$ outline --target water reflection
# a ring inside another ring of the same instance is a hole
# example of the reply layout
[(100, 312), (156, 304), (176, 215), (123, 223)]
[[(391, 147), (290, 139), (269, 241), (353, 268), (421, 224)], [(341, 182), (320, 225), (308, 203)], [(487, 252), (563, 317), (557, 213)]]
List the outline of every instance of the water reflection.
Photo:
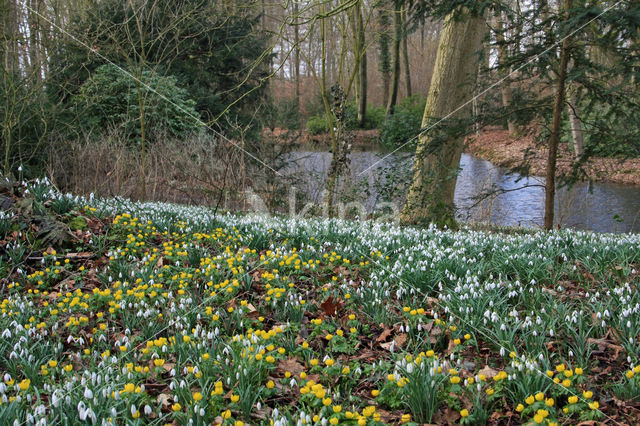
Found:
[[(540, 227), (543, 222), (544, 194), (544, 179), (539, 177), (523, 178), (516, 174), (507, 174), (505, 169), (499, 168), (489, 162), (463, 153), (461, 161), (461, 169), (457, 182), (455, 197), (460, 219), (464, 221), (489, 222), (499, 225)], [(560, 226), (604, 232), (640, 232), (640, 187), (601, 183), (593, 184), (591, 188), (585, 183), (579, 183), (569, 190), (561, 188), (556, 193), (556, 220)], [(397, 203), (403, 204), (412, 165), (412, 154), (398, 153), (385, 157), (384, 153), (372, 151), (363, 151), (351, 153), (351, 174), (343, 183), (344, 187), (363, 203), (369, 211), (390, 197)], [(305, 193), (312, 202), (321, 202), (324, 184), (331, 159), (330, 152), (299, 151), (291, 154), (291, 166), (286, 170), (290, 173), (298, 173), (301, 178), (297, 189)], [(477, 196), (493, 191), (493, 196), (480, 201)]]

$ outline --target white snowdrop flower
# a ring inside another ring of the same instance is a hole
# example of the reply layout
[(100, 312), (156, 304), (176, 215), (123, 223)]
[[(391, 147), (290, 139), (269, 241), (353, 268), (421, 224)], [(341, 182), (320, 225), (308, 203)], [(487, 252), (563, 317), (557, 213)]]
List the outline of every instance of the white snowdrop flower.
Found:
[(89, 400), (93, 398), (93, 393), (89, 388), (85, 388), (84, 393), (84, 397)]
[(152, 413), (152, 408), (148, 404), (144, 406), (144, 413), (147, 417), (148, 416)]

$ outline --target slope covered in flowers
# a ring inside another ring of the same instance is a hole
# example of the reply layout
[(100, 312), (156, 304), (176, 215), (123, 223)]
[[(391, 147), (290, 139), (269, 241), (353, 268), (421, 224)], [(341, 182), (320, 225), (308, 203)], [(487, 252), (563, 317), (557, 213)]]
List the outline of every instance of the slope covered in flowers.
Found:
[(640, 301), (638, 269), (640, 258), (639, 235), (602, 235), (574, 231), (500, 233), (404, 228), (372, 222), (219, 215), (203, 207), (80, 198), (58, 194), (45, 182), (4, 185), (0, 220), (2, 292), (0, 306), (0, 416), (2, 423), (193, 424), (377, 424), (381, 423), (570, 424), (592, 419), (613, 424), (637, 424), (640, 393)]

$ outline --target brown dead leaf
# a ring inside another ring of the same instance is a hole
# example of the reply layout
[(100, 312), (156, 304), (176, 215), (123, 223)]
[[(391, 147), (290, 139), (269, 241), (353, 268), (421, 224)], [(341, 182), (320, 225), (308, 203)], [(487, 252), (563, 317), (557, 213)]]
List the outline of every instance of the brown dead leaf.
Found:
[(94, 254), (90, 252), (78, 252), (76, 253), (68, 253), (64, 256), (69, 259), (85, 259), (90, 258), (94, 256)]
[(335, 316), (338, 312), (338, 311), (342, 309), (342, 304), (338, 301), (332, 296), (329, 296), (320, 306), (326, 315), (331, 316)]
[(477, 373), (479, 374), (483, 374), (487, 379), (491, 379), (497, 375), (498, 373), (498, 371), (492, 368), (487, 365)]
[(162, 410), (169, 410), (171, 406), (172, 402), (172, 396), (168, 394), (162, 393), (157, 396), (157, 403), (161, 405)]
[(376, 338), (376, 342), (382, 342), (386, 341), (393, 331), (393, 328), (385, 328), (381, 334)]
[(400, 348), (404, 346), (407, 340), (407, 335), (403, 333), (398, 335), (394, 338), (394, 342), (396, 343), (396, 346)]
[(156, 263), (155, 267), (158, 269), (162, 267), (163, 267), (164, 263), (164, 259), (163, 257), (159, 257)]
[(297, 375), (305, 370), (305, 367), (299, 362), (297, 358), (289, 358), (289, 359), (278, 361), (277, 368), (279, 371), (292, 373), (293, 375)]

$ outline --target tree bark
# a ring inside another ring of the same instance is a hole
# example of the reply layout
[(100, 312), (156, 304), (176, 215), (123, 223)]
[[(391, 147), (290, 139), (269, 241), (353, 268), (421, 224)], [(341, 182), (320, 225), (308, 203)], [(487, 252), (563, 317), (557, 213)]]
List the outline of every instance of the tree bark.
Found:
[(405, 30), (403, 35), (402, 42), (403, 44), (402, 49), (404, 68), (404, 75), (405, 79), (406, 93), (407, 97), (411, 97), (412, 95), (411, 78), (409, 58), (408, 49), (408, 34), (406, 33), (406, 29), (408, 21), (408, 15), (405, 9), (404, 16), (404, 26)]
[(300, 45), (299, 47), (300, 41), (298, 20), (299, 10), (298, 2), (294, 0), (293, 4), (294, 22), (294, 41), (295, 45), (294, 50), (294, 58), (295, 80), (295, 93), (296, 111), (299, 115), (300, 111)]
[(389, 97), (390, 79), (391, 65), (390, 61), (389, 46), (390, 37), (389, 34), (390, 29), (389, 14), (387, 9), (388, 5), (385, 1), (381, 3), (378, 18), (380, 30), (378, 41), (379, 61), (379, 70), (381, 74), (383, 85), (383, 106), (387, 106)]
[(357, 19), (358, 42), (357, 43), (358, 47), (357, 51), (360, 56), (359, 71), (359, 77), (358, 81), (359, 87), (359, 102), (357, 119), (359, 127), (363, 129), (366, 119), (367, 97), (367, 57), (365, 43), (365, 31), (363, 19), (362, 2), (361, 0), (356, 7)]
[[(563, 41), (561, 46), (557, 85), (553, 113), (553, 117), (551, 134), (549, 140), (545, 187), (545, 204), (544, 229), (549, 230), (553, 229), (554, 219), (555, 195), (555, 188), (556, 166), (557, 154), (564, 101), (569, 51), (570, 42), (567, 36)], [(566, 19), (568, 20), (572, 2), (571, 0), (565, 0), (565, 9)]]
[(401, 13), (402, 7), (400, 0), (394, 0), (394, 28), (393, 63), (391, 83), (391, 89), (386, 110), (386, 117), (394, 114), (398, 93), (400, 70), (400, 48), (402, 32), (402, 17)]
[(572, 137), (574, 152), (576, 158), (578, 159), (584, 155), (584, 142), (582, 124), (577, 114), (578, 109), (576, 93), (572, 93), (572, 91), (570, 87), (568, 97), (568, 112), (570, 120)]
[[(450, 15), (445, 18), (439, 42), (436, 60), (422, 123), (423, 127), (436, 120), (449, 114), (455, 119), (469, 113), (469, 108), (460, 108), (467, 100), (472, 91), (472, 86), (467, 79), (477, 71), (479, 59), (477, 52), (481, 49), (485, 22), (484, 17), (472, 16), (465, 16), (460, 19), (455, 19)], [(440, 226), (457, 227), (453, 200), (459, 163), (463, 148), (463, 138), (459, 137), (434, 146), (436, 141), (428, 132), (419, 137), (414, 164), (413, 180), (408, 194), (406, 203), (400, 217), (402, 223), (428, 223), (433, 222)]]
[[(509, 73), (509, 69), (503, 68), (508, 59), (508, 54), (505, 42), (504, 31), (504, 24), (501, 12), (498, 13), (495, 18), (496, 29), (495, 34), (497, 44), (498, 58), (500, 65), (499, 72), (500, 78), (506, 77)], [(512, 103), (512, 93), (510, 83), (508, 80), (501, 83), (501, 94), (503, 107), (507, 110), (509, 109)], [(516, 132), (516, 126), (512, 119), (508, 118), (507, 122), (508, 128), (509, 136), (514, 136)]]

